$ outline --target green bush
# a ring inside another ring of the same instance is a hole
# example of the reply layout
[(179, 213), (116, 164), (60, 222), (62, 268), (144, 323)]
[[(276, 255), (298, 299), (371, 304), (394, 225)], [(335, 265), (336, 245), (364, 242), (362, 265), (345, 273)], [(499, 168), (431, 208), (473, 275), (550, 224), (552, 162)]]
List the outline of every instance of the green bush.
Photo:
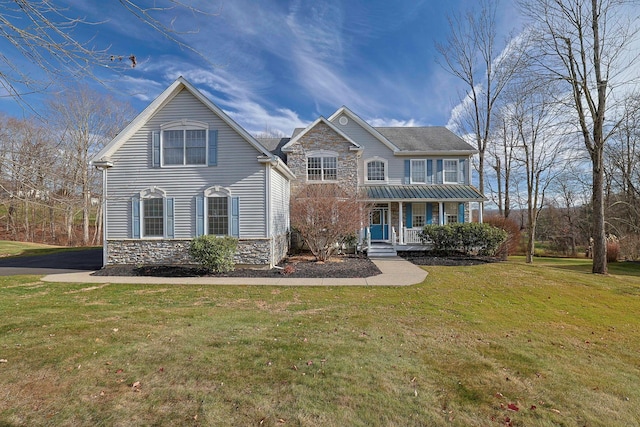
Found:
[(473, 254), (494, 256), (509, 236), (505, 230), (482, 223), (454, 223), (456, 224), (438, 225), (426, 225), (420, 233), (420, 237), (424, 243), (428, 242), (432, 243), (434, 251), (445, 254), (463, 253), (469, 255)]
[(234, 270), (234, 256), (236, 252), (238, 241), (237, 239), (229, 236), (222, 237), (218, 237), (211, 235), (203, 235), (192, 240), (189, 250), (189, 255), (203, 267), (211, 271), (218, 273), (224, 273)]

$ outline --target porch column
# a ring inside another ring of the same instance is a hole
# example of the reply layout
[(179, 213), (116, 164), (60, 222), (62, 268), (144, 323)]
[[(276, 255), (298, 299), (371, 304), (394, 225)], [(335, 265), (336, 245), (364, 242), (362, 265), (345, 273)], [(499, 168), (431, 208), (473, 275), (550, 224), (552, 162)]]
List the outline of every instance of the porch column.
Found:
[(444, 220), (445, 216), (444, 211), (444, 202), (439, 202), (439, 214), (438, 212), (439, 218), (439, 225), (444, 225)]
[(403, 203), (398, 201), (399, 205), (399, 223), (398, 238), (398, 242), (400, 245), (404, 245), (404, 241), (403, 220)]
[(478, 221), (479, 223), (483, 223), (483, 202), (479, 202), (478, 207), (479, 205), (478, 216)]

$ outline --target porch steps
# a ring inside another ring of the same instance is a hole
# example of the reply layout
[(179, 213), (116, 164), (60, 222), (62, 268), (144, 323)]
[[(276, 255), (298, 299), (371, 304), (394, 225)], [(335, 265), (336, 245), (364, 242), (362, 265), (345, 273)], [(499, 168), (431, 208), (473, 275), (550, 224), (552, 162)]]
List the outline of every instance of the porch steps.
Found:
[(367, 256), (371, 258), (372, 257), (392, 257), (397, 256), (397, 252), (393, 246), (389, 244), (376, 243), (372, 243), (367, 252)]

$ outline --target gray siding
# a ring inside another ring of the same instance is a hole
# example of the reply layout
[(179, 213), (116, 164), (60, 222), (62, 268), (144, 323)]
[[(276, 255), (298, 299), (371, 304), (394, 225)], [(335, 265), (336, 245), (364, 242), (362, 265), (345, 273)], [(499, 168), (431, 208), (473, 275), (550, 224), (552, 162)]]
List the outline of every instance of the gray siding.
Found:
[(365, 162), (371, 158), (378, 157), (388, 160), (388, 169), (387, 174), (388, 180), (387, 185), (399, 185), (408, 184), (404, 182), (404, 161), (408, 159), (433, 159), (434, 177), (436, 172), (436, 159), (465, 159), (465, 179), (463, 183), (470, 184), (470, 157), (444, 156), (395, 156), (392, 150), (353, 120), (350, 119), (346, 125), (342, 125), (338, 122), (342, 116), (349, 117), (342, 113), (331, 122), (347, 135), (355, 142), (363, 147), (364, 151), (358, 161), (358, 181), (359, 185), (366, 185), (366, 175)]
[[(195, 234), (195, 200), (206, 188), (217, 185), (230, 189), (233, 197), (240, 197), (240, 238), (266, 237), (265, 216), (265, 166), (256, 161), (260, 153), (211, 111), (185, 89), (170, 100), (132, 137), (112, 156), (114, 165), (107, 173), (108, 185), (107, 204), (107, 239), (122, 239), (131, 237), (131, 196), (152, 185), (167, 191), (167, 197), (175, 198), (175, 238), (192, 238)], [(151, 132), (160, 130), (161, 124), (180, 119), (189, 119), (208, 123), (210, 129), (218, 129), (218, 166), (151, 168)]]
[(271, 234), (275, 236), (289, 232), (289, 212), (290, 190), (289, 181), (280, 173), (276, 169), (270, 169), (271, 177), (270, 184), (271, 182)]

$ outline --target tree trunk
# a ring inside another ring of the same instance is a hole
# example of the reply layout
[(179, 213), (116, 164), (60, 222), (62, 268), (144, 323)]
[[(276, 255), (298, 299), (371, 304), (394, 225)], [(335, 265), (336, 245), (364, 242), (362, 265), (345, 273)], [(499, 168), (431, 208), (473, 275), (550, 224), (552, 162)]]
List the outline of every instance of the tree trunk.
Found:
[(593, 259), (592, 272), (599, 274), (607, 274), (606, 242), (604, 205), (604, 170), (602, 166), (602, 153), (596, 152), (593, 158), (593, 188), (592, 201), (594, 213), (593, 217)]

